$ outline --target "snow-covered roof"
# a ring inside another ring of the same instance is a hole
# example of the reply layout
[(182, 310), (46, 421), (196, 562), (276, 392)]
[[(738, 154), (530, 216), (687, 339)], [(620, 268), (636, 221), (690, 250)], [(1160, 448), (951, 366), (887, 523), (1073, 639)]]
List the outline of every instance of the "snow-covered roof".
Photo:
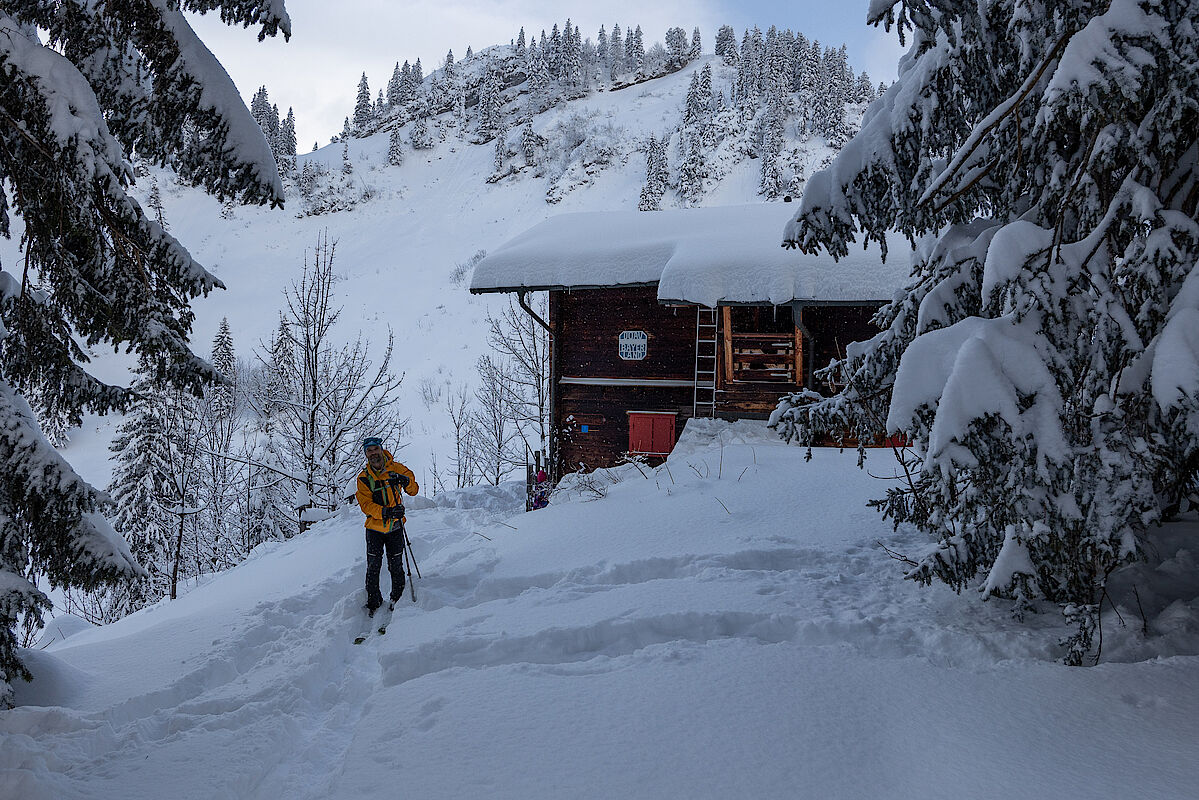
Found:
[(571, 213), (549, 218), (501, 246), (477, 264), (471, 285), (471, 292), (576, 289), (657, 284), (661, 302), (695, 303), (713, 307), (719, 304), (784, 304), (796, 300), (817, 302), (888, 301), (909, 277), (908, 246), (897, 236), (884, 263), (878, 245), (855, 249), (839, 262), (824, 254), (808, 255), (781, 247), (783, 230), (796, 206), (782, 203), (670, 210), (651, 212), (627, 211)]

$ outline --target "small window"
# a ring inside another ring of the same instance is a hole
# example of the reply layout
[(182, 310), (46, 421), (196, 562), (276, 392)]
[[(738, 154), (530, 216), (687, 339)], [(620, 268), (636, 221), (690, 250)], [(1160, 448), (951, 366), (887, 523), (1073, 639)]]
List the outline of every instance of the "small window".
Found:
[(675, 430), (676, 414), (672, 412), (637, 412), (629, 411), (628, 415), (629, 419), (629, 452), (633, 454), (664, 457), (672, 451), (675, 441)]

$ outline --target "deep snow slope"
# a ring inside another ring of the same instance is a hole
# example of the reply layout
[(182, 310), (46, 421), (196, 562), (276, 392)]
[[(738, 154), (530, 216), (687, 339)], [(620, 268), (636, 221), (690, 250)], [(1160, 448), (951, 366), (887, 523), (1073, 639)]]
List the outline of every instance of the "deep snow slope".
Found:
[[(24, 655), (39, 679), (18, 689), (18, 708), (0, 716), (0, 796), (35, 800), (67, 798), (548, 798), (581, 797), (796, 798), (1191, 798), (1199, 781), (1199, 665), (1194, 602), (1155, 597), (1142, 582), (1153, 638), (1107, 618), (1106, 664), (1072, 669), (1054, 664), (1061, 617), (1051, 612), (1017, 625), (1004, 608), (909, 585), (879, 545), (912, 553), (924, 544), (862, 507), (894, 468), (885, 452), (871, 453), (869, 473), (855, 469), (856, 454), (819, 449), (810, 463), (758, 423), (691, 422), (666, 466), (650, 471), (628, 466), (559, 492), (550, 508), (527, 515), (514, 510), (517, 494), (491, 490), (444, 497), (443, 506), (411, 511), (410, 530), (421, 571), (416, 604), (403, 600), (387, 636), (350, 644), (361, 622), (363, 547), (360, 518), (355, 508), (229, 571), (183, 597)], [(1164, 530), (1162, 570), (1186, 574), (1196, 520)], [(1148, 658), (1165, 647), (1190, 654)]]

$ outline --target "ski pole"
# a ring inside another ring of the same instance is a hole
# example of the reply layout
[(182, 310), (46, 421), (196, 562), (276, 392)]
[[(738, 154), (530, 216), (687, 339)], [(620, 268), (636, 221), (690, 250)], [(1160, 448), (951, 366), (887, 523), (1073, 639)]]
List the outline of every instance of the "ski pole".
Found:
[(403, 533), (404, 539), (404, 544), (406, 552), (411, 558), (412, 567), (416, 569), (417, 578), (424, 578), (421, 574), (413, 552), (410, 539), (406, 536), (406, 530), (405, 528)]
[[(411, 549), (411, 544), (406, 534), (406, 530), (403, 520), (403, 505), (399, 493), (398, 475), (391, 473), (396, 479), (394, 483), (389, 480), (396, 503), (391, 506), (393, 513), (393, 520), (399, 520), (401, 540), (401, 552), (407, 575), (407, 580), (412, 601), (416, 603), (415, 586), (412, 576), (412, 569), (415, 565), (418, 578), (422, 577)], [(399, 511), (399, 516), (394, 516), (397, 510)]]

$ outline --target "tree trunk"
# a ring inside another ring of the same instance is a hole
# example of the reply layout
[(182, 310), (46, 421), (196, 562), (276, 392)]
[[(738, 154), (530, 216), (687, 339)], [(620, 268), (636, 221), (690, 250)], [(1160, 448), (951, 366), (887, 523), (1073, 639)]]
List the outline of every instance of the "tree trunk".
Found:
[(179, 567), (182, 555), (182, 548), (184, 529), (184, 517), (181, 513), (179, 516), (179, 527), (178, 531), (170, 583), (170, 599), (173, 600), (177, 599), (177, 584)]

